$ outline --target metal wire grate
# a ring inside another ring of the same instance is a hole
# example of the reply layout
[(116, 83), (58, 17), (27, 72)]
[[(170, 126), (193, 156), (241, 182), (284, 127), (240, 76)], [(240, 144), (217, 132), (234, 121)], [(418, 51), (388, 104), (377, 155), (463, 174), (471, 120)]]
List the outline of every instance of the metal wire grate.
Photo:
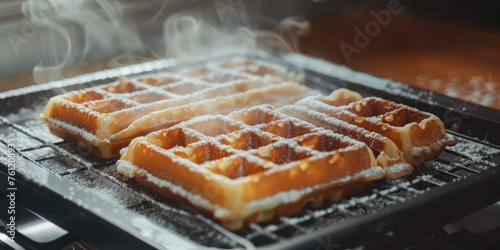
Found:
[[(20, 109), (5, 117), (0, 117), (0, 151), (5, 159), (6, 142), (10, 138), (15, 138), (20, 163), (33, 165), (35, 169), (43, 169), (80, 187), (98, 199), (111, 201), (117, 205), (110, 208), (129, 211), (148, 220), (152, 226), (173, 231), (202, 246), (222, 248), (272, 246), (304, 235), (311, 234), (336, 225), (346, 225), (357, 219), (424, 196), (444, 186), (458, 184), (470, 178), (486, 175), (491, 172), (500, 170), (500, 147), (450, 131), (447, 131), (459, 142), (456, 146), (446, 149), (438, 159), (421, 164), (412, 174), (396, 180), (381, 180), (359, 193), (349, 196), (337, 203), (327, 201), (319, 208), (304, 207), (299, 214), (291, 216), (282, 216), (268, 223), (252, 224), (236, 232), (229, 232), (191, 208), (165, 198), (129, 179), (118, 174), (114, 164), (117, 159), (100, 159), (86, 150), (64, 141), (52, 135), (45, 124), (37, 118), (43, 110), (47, 97), (54, 94), (50, 89), (16, 96), (14, 102)], [(83, 88), (92, 85), (105, 83), (105, 79), (125, 74), (121, 71), (106, 73), (109, 75), (91, 78), (86, 81), (80, 79), (67, 89)], [(334, 87), (322, 79), (309, 77), (307, 81), (317, 89), (330, 90)], [(19, 171), (28, 178), (33, 179), (39, 178), (36, 172), (26, 172), (21, 167)], [(86, 201), (81, 201), (79, 197), (72, 197), (70, 192), (67, 198), (84, 207)], [(108, 218), (117, 228), (122, 225), (114, 218)], [(99, 214), (98, 208), (88, 207), (91, 212)], [(170, 67), (171, 63), (154, 66), (160, 68)], [(133, 70), (134, 73), (140, 73), (148, 70)]]
[[(100, 159), (89, 152), (52, 136), (42, 122), (35, 118), (22, 119), (12, 121), (3, 117), (0, 124), (1, 140), (5, 145), (9, 136), (17, 139), (19, 145), (18, 154), (26, 160), (86, 188), (102, 198), (115, 200), (123, 209), (128, 209), (145, 216), (157, 224), (175, 231), (201, 245), (224, 248), (229, 248), (248, 244), (260, 246), (281, 242), (302, 234), (308, 234), (333, 224), (344, 223), (354, 218), (379, 211), (390, 206), (407, 201), (431, 191), (435, 188), (467, 178), (480, 175), (498, 166), (488, 160), (500, 155), (498, 147), (447, 131), (459, 142), (457, 146), (445, 150), (440, 158), (418, 166), (411, 175), (395, 180), (380, 180), (362, 192), (350, 196), (338, 203), (327, 202), (320, 208), (304, 208), (299, 214), (292, 216), (282, 216), (271, 222), (250, 225), (240, 231), (233, 233), (227, 231), (195, 211), (181, 204), (169, 200), (138, 184), (132, 180), (117, 174), (115, 164), (116, 159)], [(37, 117), (28, 113), (27, 117)]]

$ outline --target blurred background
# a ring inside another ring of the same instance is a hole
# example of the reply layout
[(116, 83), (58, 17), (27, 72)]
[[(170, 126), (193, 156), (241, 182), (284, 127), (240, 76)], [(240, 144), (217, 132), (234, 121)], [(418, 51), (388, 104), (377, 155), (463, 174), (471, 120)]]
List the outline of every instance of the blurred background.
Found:
[(476, 1), (454, 0), (430, 1), (408, 0), (372, 0), (368, 1), (346, 0), (247, 1), (239, 0), (178, 1), (151, 0), (147, 1), (117, 0), (25, 0), (2, 0), (0, 4), (0, 91), (7, 90), (110, 68), (163, 58), (201, 55), (205, 51), (233, 47), (254, 47), (300, 53), (345, 65), (355, 70), (369, 73), (494, 108), (500, 109), (500, 18), (498, 1)]
[[(0, 0), (0, 92), (122, 66), (166, 58), (200, 57), (223, 50), (258, 48), (280, 53), (299, 53), (349, 67), (353, 69), (447, 95), (500, 110), (500, 0), (442, 0), (438, 1), (406, 0), (182, 0)], [(451, 226), (431, 235), (419, 247), (432, 246), (436, 249), (475, 249), (479, 242), (484, 246), (498, 245), (500, 202), (455, 222)]]

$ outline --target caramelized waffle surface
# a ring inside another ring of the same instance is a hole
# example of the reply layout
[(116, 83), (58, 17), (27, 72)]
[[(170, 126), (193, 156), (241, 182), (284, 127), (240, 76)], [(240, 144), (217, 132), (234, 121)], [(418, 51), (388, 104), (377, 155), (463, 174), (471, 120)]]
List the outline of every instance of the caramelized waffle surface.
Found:
[(384, 170), (378, 166), (372, 152), (365, 144), (298, 119), (277, 112), (270, 106), (261, 105), (253, 108), (233, 112), (226, 116), (212, 115), (195, 118), (172, 127), (153, 132), (144, 137), (135, 138), (128, 147), (122, 150), (122, 157), (117, 163), (117, 169), (122, 174), (136, 179), (140, 183), (172, 199), (190, 204), (211, 216), (225, 227), (232, 230), (240, 229), (246, 222), (255, 222), (271, 220), (275, 214), (286, 215), (297, 213), (308, 201), (314, 206), (320, 206), (325, 198), (339, 200), (347, 193), (361, 190), (374, 180), (383, 178)]
[[(313, 123), (337, 131), (343, 131), (368, 144), (374, 152), (384, 158), (378, 159), (380, 166), (389, 167), (387, 172), (392, 172), (393, 177), (397, 177), (411, 171), (410, 167), (401, 163), (406, 162), (414, 166), (420, 163), (436, 158), (442, 153), (446, 146), (452, 146), (456, 144), (454, 140), (448, 137), (440, 119), (434, 115), (411, 107), (374, 97), (370, 97), (362, 99), (351, 91), (344, 89), (334, 91), (329, 97), (319, 95), (306, 97), (295, 104), (295, 107), (285, 107), (283, 112), (299, 117), (311, 119)], [(367, 136), (374, 140), (366, 139)], [(400, 159), (402, 154), (404, 161)]]
[(238, 109), (268, 103), (278, 106), (292, 103), (309, 94), (310, 90), (306, 87), (299, 85), (300, 77), (280, 66), (242, 58), (238, 58), (225, 61), (209, 63), (205, 65), (136, 79), (129, 79), (122, 77), (117, 82), (59, 95), (50, 99), (41, 119), (47, 123), (52, 133), (66, 140), (87, 148), (97, 155), (106, 158), (119, 156), (119, 150), (129, 144), (132, 139), (158, 129), (168, 127), (197, 116), (207, 114), (225, 114)]

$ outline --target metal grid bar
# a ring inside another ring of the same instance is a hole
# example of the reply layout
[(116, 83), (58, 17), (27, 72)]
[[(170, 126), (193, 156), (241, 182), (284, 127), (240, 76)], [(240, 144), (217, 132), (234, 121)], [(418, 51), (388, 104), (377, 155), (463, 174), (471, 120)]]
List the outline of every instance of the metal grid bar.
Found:
[(134, 189), (125, 183), (98, 169), (112, 165), (116, 162), (116, 159), (104, 159), (101, 161), (93, 164), (86, 161), (58, 145), (46, 141), (37, 137), (27, 129), (6, 119), (1, 117), (4, 124), (12, 127), (23, 133), (33, 139), (41, 142), (44, 144), (42, 145), (21, 150), (23, 151), (15, 149), (19, 155), (43, 168), (49, 170), (39, 163), (42, 159), (37, 161), (30, 158), (23, 152), (47, 147), (49, 147), (55, 150), (64, 156), (69, 158), (82, 165), (82, 168), (55, 173), (56, 175), (61, 176), (73, 175), (87, 170), (97, 174), (100, 176), (109, 180), (132, 193), (144, 199), (143, 201), (125, 206), (126, 209), (132, 209), (141, 205), (148, 203), (155, 205), (163, 209), (163, 210), (175, 213), (181, 216), (192, 217), (209, 226), (223, 235), (231, 239), (240, 246), (250, 246), (253, 244), (242, 237), (241, 237), (223, 228), (211, 220), (192, 211), (182, 210), (166, 205), (160, 201), (153, 198), (144, 193)]
[[(329, 214), (338, 213), (348, 217), (354, 217), (358, 215), (348, 210), (355, 206), (363, 206), (366, 208), (373, 209), (374, 205), (368, 200), (373, 200), (379, 198), (383, 198), (399, 202), (405, 202), (406, 199), (413, 198), (419, 195), (423, 195), (426, 191), (417, 189), (412, 187), (418, 184), (425, 183), (429, 184), (429, 186), (442, 186), (443, 184), (434, 182), (429, 176), (418, 176), (416, 177), (412, 177), (410, 181), (403, 182), (385, 189), (372, 189), (370, 194), (359, 197), (355, 196), (346, 198), (340, 205), (336, 204), (332, 206), (322, 210), (306, 208), (302, 210), (306, 212), (306, 216), (315, 218), (317, 220), (324, 220), (324, 217)], [(261, 236), (267, 236), (271, 235), (271, 238), (276, 238), (273, 232), (281, 230), (283, 226), (278, 226), (274, 227), (267, 227), (275, 230), (263, 229), (265, 230), (257, 230), (251, 234), (247, 235), (248, 240)], [(279, 220), (281, 222), (287, 226), (290, 226), (301, 232), (309, 232), (311, 231), (298, 224), (290, 223), (291, 219), (285, 216), (281, 216)], [(447, 174), (459, 180), (463, 177), (449, 172), (436, 169), (437, 172)], [(401, 191), (411, 193), (405, 198), (392, 194)], [(472, 173), (479, 174), (480, 172), (476, 170), (470, 169)], [(461, 166), (461, 168), (468, 169), (467, 167)], [(321, 217), (316, 215), (321, 212)], [(254, 223), (251, 227), (256, 227)], [(447, 162), (453, 164), (453, 162)]]
[[(37, 137), (29, 129), (2, 118), (3, 125), (8, 125), (43, 144), (16, 151), (21, 156), (41, 167), (45, 167), (39, 162), (64, 156), (82, 165), (82, 168), (75, 169), (54, 173), (60, 176), (73, 175), (87, 170), (109, 180), (143, 199), (139, 202), (125, 206), (126, 209), (134, 209), (145, 204), (151, 204), (157, 206), (166, 211), (172, 212), (181, 216), (193, 217), (243, 246), (258, 246), (266, 243), (283, 241), (295, 235), (294, 233), (288, 234), (287, 231), (295, 231), (300, 234), (313, 232), (313, 230), (300, 224), (305, 221), (312, 221), (316, 224), (326, 223), (325, 217), (333, 215), (337, 217), (353, 218), (360, 215), (350, 210), (356, 208), (364, 210), (380, 210), (394, 202), (402, 202), (425, 193), (434, 186), (443, 186), (446, 182), (437, 182), (433, 180), (434, 175), (424, 175), (407, 177), (398, 184), (385, 183), (381, 185), (386, 188), (379, 189), (375, 187), (371, 188), (366, 195), (348, 197), (339, 203), (319, 208), (304, 208), (302, 217), (281, 216), (277, 221), (273, 221), (270, 226), (264, 226), (254, 223), (249, 225), (247, 232), (236, 234), (223, 229), (212, 221), (194, 212), (169, 206), (145, 193), (135, 189), (117, 178), (101, 170), (107, 167), (112, 166), (115, 160), (104, 160), (92, 163), (81, 158), (77, 153), (71, 152), (61, 146), (66, 143), (54, 144)], [(455, 179), (462, 179), (463, 177), (453, 172), (457, 169), (461, 169), (477, 175), (482, 172), (468, 167), (473, 164), (478, 164), (490, 165), (491, 163), (484, 160), (479, 160), (452, 150), (446, 149), (447, 153), (469, 161), (464, 165), (444, 159), (437, 159), (436, 161), (450, 166), (451, 171), (446, 171), (430, 166), (420, 166), (434, 171), (438, 174), (443, 174)], [(49, 146), (60, 154), (60, 155), (34, 160), (27, 156), (25, 152), (41, 149)], [(429, 186), (428, 190), (418, 190), (412, 186), (424, 183)], [(389, 201), (381, 205), (374, 205), (371, 201), (378, 199)], [(399, 192), (405, 193), (404, 197), (395, 194)], [(262, 240), (263, 236), (269, 238)]]
[[(451, 149), (444, 150), (446, 154), (456, 157), (456, 161), (442, 158), (435, 161), (444, 165), (450, 170), (443, 170), (428, 163), (418, 167), (413, 175), (404, 177), (397, 181), (382, 180), (360, 193), (349, 196), (338, 203), (326, 202), (321, 208), (313, 208), (305, 207), (299, 215), (291, 216), (283, 216), (276, 220), (268, 223), (251, 224), (246, 228), (235, 233), (228, 231), (204, 216), (178, 204), (152, 195), (143, 189), (138, 189), (130, 183), (109, 174), (103, 170), (113, 165), (115, 160), (88, 159), (79, 152), (72, 152), (66, 148), (67, 142), (53, 143), (31, 132), (30, 127), (20, 125), (1, 116), (0, 126), (9, 126), (42, 144), (18, 150), (19, 155), (40, 167), (53, 172), (42, 163), (46, 161), (66, 157), (80, 165), (82, 167), (55, 172), (58, 176), (69, 177), (86, 171), (90, 171), (141, 198), (143, 200), (123, 207), (127, 210), (140, 211), (145, 206), (149, 205), (157, 207), (164, 211), (195, 220), (217, 232), (233, 241), (232, 246), (242, 246), (248, 248), (284, 241), (298, 234), (310, 233), (329, 224), (333, 220), (348, 220), (362, 215), (356, 211), (378, 211), (392, 205), (412, 199), (452, 182), (466, 178), (456, 173), (461, 170), (476, 176), (480, 175), (491, 167), (493, 163), (486, 160), (500, 156), (500, 147), (450, 131), (448, 133), (476, 145), (497, 149), (499, 150), (484, 157), (471, 156)], [(45, 148), (54, 149), (59, 155), (42, 158), (35, 160), (29, 157), (26, 152), (39, 150)], [(316, 76), (310, 76), (308, 80), (320, 85), (329, 90), (332, 86), (321, 78), (312, 79)], [(470, 168), (475, 165), (481, 165), (485, 167), (478, 169)]]

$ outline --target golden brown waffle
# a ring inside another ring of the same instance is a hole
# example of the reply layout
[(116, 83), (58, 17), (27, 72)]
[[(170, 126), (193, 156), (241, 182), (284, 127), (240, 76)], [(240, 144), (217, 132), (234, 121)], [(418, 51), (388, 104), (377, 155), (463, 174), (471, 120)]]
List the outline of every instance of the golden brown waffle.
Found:
[[(362, 99), (354, 98), (352, 92), (342, 89), (331, 95), (336, 96), (343, 100), (331, 101), (336, 98), (320, 96), (311, 96), (297, 102), (296, 105), (306, 107), (310, 110), (317, 111), (337, 120), (341, 120), (370, 132), (370, 135), (381, 135), (391, 140), (401, 151), (406, 161), (414, 166), (421, 162), (427, 161), (438, 157), (447, 146), (451, 146), (457, 144), (454, 140), (448, 137), (439, 118), (429, 113), (413, 108), (378, 98), (372, 97)], [(376, 152), (385, 152), (392, 159), (397, 159), (397, 154), (388, 141), (385, 146), (370, 147)], [(330, 119), (325, 126), (328, 126), (350, 132), (352, 129), (342, 125), (337, 121)], [(402, 175), (407, 170), (409, 168), (402, 168)], [(324, 123), (324, 118), (318, 119)], [(387, 148), (391, 148), (390, 154)], [(395, 170), (397, 176), (397, 168)]]
[(64, 139), (89, 149), (98, 156), (107, 158), (119, 155), (119, 150), (129, 144), (132, 139), (158, 129), (168, 127), (197, 116), (207, 114), (223, 114), (246, 107), (267, 103), (277, 106), (292, 103), (309, 94), (310, 89), (298, 84), (299, 76), (278, 66), (247, 59), (235, 59), (226, 61), (210, 63), (203, 66), (180, 70), (176, 73), (161, 73), (150, 77), (135, 79), (120, 78), (118, 82), (63, 94), (51, 98), (41, 119), (48, 124), (52, 133)]
[(389, 139), (377, 133), (370, 132), (363, 128), (356, 126), (302, 106), (288, 105), (279, 109), (279, 112), (307, 121), (317, 126), (331, 130), (336, 133), (342, 134), (356, 140), (365, 143), (373, 152), (379, 166), (383, 167), (386, 172), (386, 177), (393, 179), (411, 173), (413, 169), (412, 165), (408, 164), (403, 157), (401, 152), (395, 144)]
[(308, 202), (312, 201), (312, 206), (320, 206), (325, 198), (338, 200), (347, 193), (359, 190), (375, 180), (383, 178), (384, 172), (377, 164), (372, 152), (365, 144), (289, 116), (273, 111), (273, 107), (261, 105), (253, 108), (234, 112), (227, 116), (215, 115), (200, 117), (151, 133), (146, 136), (134, 139), (128, 147), (122, 150), (122, 157), (117, 163), (117, 169), (122, 174), (136, 179), (140, 183), (172, 199), (188, 203), (212, 216), (225, 227), (234, 230), (242, 227), (245, 222), (255, 222), (271, 220), (275, 214), (286, 215), (297, 213)]
[(181, 71), (181, 74), (191, 77), (195, 77), (202, 80), (210, 82), (225, 82), (229, 80), (242, 79), (252, 76), (259, 76), (263, 77), (268, 76), (273, 76), (285, 80), (299, 82), (302, 80), (301, 76), (289, 71), (289, 70), (282, 66), (262, 61), (258, 61), (246, 58), (236, 58), (231, 60), (227, 60), (219, 63), (212, 63), (191, 68)]

